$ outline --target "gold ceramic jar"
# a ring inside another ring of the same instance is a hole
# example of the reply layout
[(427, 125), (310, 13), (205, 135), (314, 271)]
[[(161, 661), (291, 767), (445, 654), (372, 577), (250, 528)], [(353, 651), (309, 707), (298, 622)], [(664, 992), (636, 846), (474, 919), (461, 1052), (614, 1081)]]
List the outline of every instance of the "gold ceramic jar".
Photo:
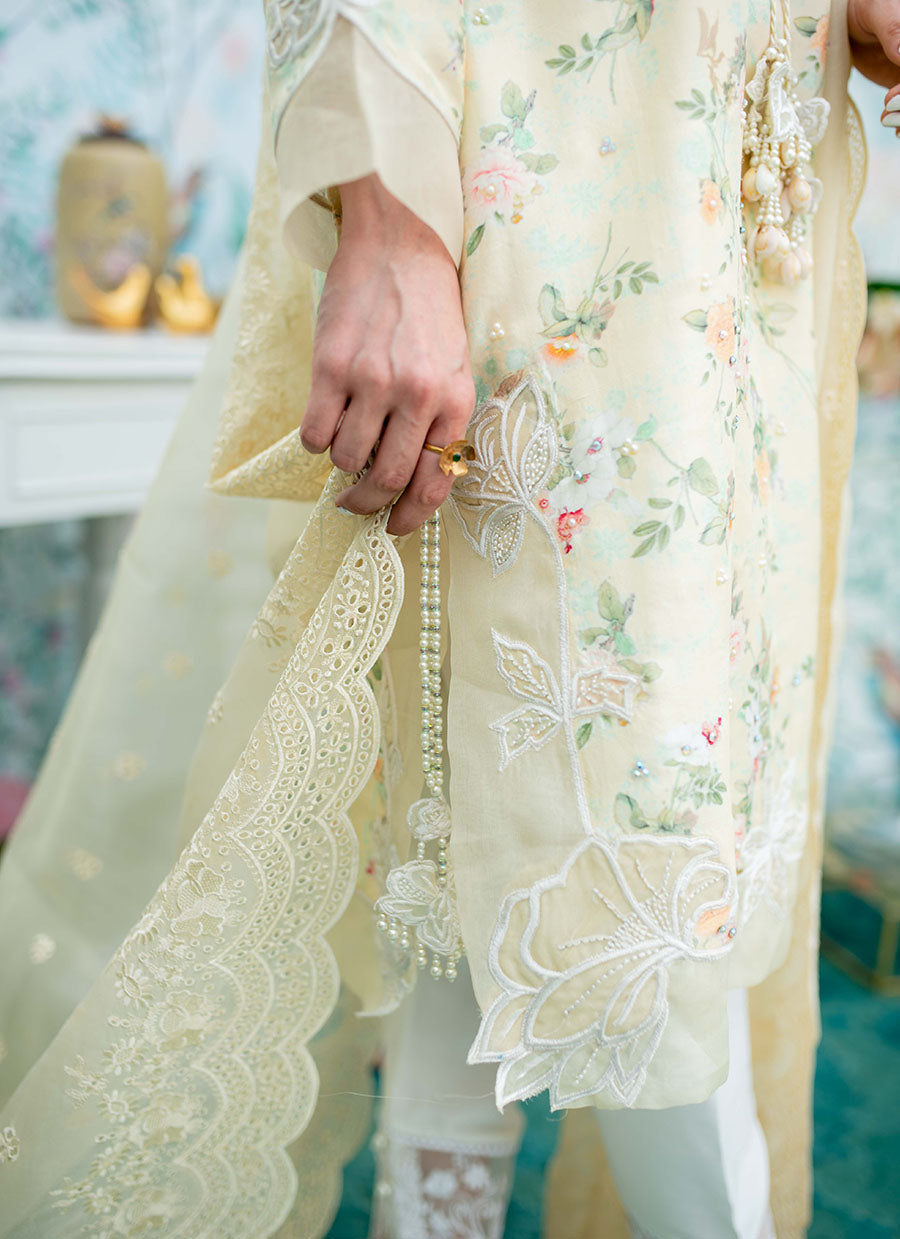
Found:
[(168, 203), (165, 173), (161, 161), (127, 131), (122, 122), (102, 117), (97, 132), (78, 141), (65, 156), (59, 173), (57, 249), (58, 296), (62, 310), (73, 321), (98, 323), (113, 327), (134, 327), (143, 321), (153, 280), (162, 270), (169, 242)]

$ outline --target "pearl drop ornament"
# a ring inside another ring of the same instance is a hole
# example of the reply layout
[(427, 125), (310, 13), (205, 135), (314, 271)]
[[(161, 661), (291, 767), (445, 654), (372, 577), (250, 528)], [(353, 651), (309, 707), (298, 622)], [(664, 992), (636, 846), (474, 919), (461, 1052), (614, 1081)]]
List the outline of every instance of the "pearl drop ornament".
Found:
[(803, 176), (794, 176), (789, 184), (787, 192), (793, 208), (799, 212), (803, 212), (807, 210), (812, 200), (812, 186)]

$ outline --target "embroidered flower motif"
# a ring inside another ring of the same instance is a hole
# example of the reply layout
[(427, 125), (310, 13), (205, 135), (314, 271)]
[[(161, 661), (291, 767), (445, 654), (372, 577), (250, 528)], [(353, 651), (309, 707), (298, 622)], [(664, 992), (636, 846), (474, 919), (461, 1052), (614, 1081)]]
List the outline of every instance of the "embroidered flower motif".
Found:
[(212, 1023), (212, 1012), (209, 1003), (202, 995), (184, 990), (166, 993), (163, 1003), (155, 1007), (148, 1019), (147, 1038), (165, 1051), (176, 1050), (200, 1043)]
[(718, 716), (713, 723), (704, 723), (699, 726), (687, 723), (670, 730), (663, 738), (663, 745), (675, 751), (675, 760), (679, 763), (698, 766), (707, 764), (710, 759), (710, 750), (717, 743), (721, 733), (722, 717)]
[(13, 1125), (9, 1125), (0, 1130), (0, 1165), (13, 1162), (18, 1159), (21, 1147), (19, 1138)]
[(546, 359), (553, 363), (563, 363), (582, 359), (583, 351), (581, 342), (576, 334), (573, 333), (552, 338), (542, 346), (542, 351)]
[(708, 311), (705, 338), (709, 347), (719, 362), (727, 362), (735, 349), (735, 327), (733, 306), (730, 299), (710, 306)]
[(546, 398), (533, 376), (517, 374), (504, 381), (492, 398), (479, 405), (469, 426), (469, 437), (477, 452), (467, 474), (455, 482), (449, 502), (466, 538), (480, 556), (490, 560), (495, 577), (510, 568), (521, 548), (526, 520), (536, 517), (534, 498), (545, 487), (559, 456), (556, 426), (548, 412)]
[(584, 512), (583, 508), (571, 511), (564, 509), (557, 518), (557, 534), (566, 554), (570, 553), (572, 549), (572, 539), (577, 530), (590, 523), (590, 519)]
[(130, 1128), (129, 1137), (139, 1147), (148, 1147), (183, 1139), (190, 1131), (199, 1129), (197, 1099), (188, 1099), (183, 1094), (161, 1093), (153, 1096), (148, 1104), (139, 1112)]
[(714, 224), (722, 207), (722, 198), (720, 189), (715, 181), (708, 179), (701, 184), (700, 199), (700, 209), (702, 218), (709, 224)]
[(620, 479), (619, 462), (620, 454), (631, 455), (634, 449), (633, 437), (637, 431), (631, 418), (618, 416), (614, 413), (603, 412), (582, 421), (563, 448), (563, 459), (571, 471), (554, 485), (549, 492), (555, 506), (560, 509), (590, 509), (607, 500)]
[(481, 150), (473, 166), (467, 170), (464, 180), (464, 191), (466, 195), (467, 213), (475, 223), (482, 223), (495, 214), (515, 222), (527, 200), (540, 189), (540, 180), (511, 151), (502, 147), (487, 147)]
[(797, 864), (803, 851), (807, 821), (805, 809), (795, 799), (796, 764), (792, 761), (782, 773), (778, 783), (768, 771), (763, 782), (763, 809), (761, 819), (750, 826), (743, 839), (739, 860), (741, 871), (739, 882), (741, 918), (745, 923), (763, 902), (781, 920), (789, 914)]
[(418, 940), (435, 953), (449, 955), (453, 950), (460, 936), (459, 921), (452, 884), (439, 884), (436, 865), (429, 859), (411, 861), (390, 871), (386, 879), (386, 893), (377, 901), (376, 908), (388, 917), (415, 929)]
[(184, 874), (171, 890), (171, 900), (174, 906), (171, 923), (172, 931), (184, 937), (193, 938), (216, 933), (231, 916), (229, 901), (230, 889), (222, 874), (206, 865), (198, 857), (192, 857), (186, 864)]
[(444, 798), (428, 797), (414, 802), (407, 813), (407, 824), (410, 832), (415, 839), (425, 842), (443, 837), (449, 837), (451, 830), (451, 822), (449, 806)]
[(490, 949), (490, 971), (500, 991), (483, 1020), (468, 1061), (498, 1063), (496, 1097), (499, 1107), (549, 1088), (552, 1108), (563, 1108), (590, 1096), (628, 1107), (637, 1101), (668, 1019), (667, 987), (672, 964), (704, 966), (725, 956), (732, 942), (710, 928), (724, 922), (735, 901), (734, 879), (710, 840), (681, 837), (624, 837), (619, 842), (595, 835), (578, 846), (560, 871), (506, 897)]

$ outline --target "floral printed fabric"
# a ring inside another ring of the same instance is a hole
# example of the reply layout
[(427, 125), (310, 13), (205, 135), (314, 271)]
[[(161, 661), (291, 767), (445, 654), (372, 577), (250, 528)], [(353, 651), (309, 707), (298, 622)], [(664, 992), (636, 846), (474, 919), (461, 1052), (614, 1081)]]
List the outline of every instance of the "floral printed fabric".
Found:
[[(453, 674), (448, 689), (453, 852), (463, 933), (485, 1019), (471, 1057), (498, 1063), (498, 1103), (549, 1088), (554, 1105), (670, 1105), (704, 1096), (723, 1077), (725, 986), (760, 982), (784, 956), (808, 820), (808, 772), (818, 600), (818, 436), (810, 282), (791, 289), (767, 284), (745, 258), (740, 188), (743, 86), (767, 40), (769, 7), (749, 0), (726, 15), (703, 4), (549, 5), (540, 1), (465, 9), (435, 0), (402, 21), (392, 3), (271, 5), (270, 25), (285, 8), (322, 31), (339, 14), (353, 21), (458, 130), (466, 228), (461, 283), (479, 402), (470, 430), (478, 459), (446, 505)], [(828, 16), (821, 2), (795, 15), (790, 34), (804, 99), (822, 88)], [(273, 57), (276, 93), (287, 97), (313, 54), (298, 33), (294, 58)]]

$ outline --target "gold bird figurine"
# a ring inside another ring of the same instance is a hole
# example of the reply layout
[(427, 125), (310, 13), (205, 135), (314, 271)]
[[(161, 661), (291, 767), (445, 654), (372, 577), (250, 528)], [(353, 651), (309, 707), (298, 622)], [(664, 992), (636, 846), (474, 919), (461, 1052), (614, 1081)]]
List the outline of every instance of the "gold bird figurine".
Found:
[(150, 268), (145, 263), (138, 263), (131, 267), (122, 282), (116, 288), (104, 291), (96, 286), (83, 265), (75, 264), (69, 268), (70, 285), (84, 303), (96, 322), (105, 327), (116, 329), (131, 329), (140, 326), (150, 290), (152, 276)]
[(216, 320), (219, 304), (206, 290), (203, 284), (200, 266), (196, 259), (188, 255), (182, 255), (175, 260), (174, 265), (177, 275), (166, 272), (157, 277), (154, 285), (160, 318), (165, 326), (177, 333), (201, 333), (210, 331)]

